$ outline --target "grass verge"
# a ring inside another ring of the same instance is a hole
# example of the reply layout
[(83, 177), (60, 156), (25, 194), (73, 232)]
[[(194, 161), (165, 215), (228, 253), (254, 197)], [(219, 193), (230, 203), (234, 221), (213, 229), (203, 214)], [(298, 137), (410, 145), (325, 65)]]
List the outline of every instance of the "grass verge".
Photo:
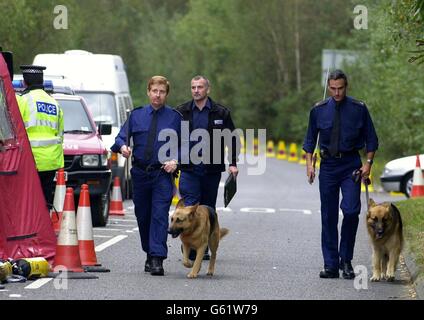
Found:
[(403, 223), (404, 236), (405, 240), (405, 248), (412, 253), (419, 273), (418, 277), (424, 276), (424, 198), (416, 198), (414, 199), (409, 199), (404, 201), (396, 202), (396, 205), (400, 210)]

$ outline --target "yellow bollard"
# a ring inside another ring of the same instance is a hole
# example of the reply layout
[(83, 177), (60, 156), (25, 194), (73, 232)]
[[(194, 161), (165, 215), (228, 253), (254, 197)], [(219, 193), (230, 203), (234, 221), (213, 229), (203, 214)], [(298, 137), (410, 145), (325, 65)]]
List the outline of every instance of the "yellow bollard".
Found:
[(271, 158), (275, 158), (275, 152), (274, 143), (271, 139), (269, 142), (268, 140), (267, 146), (266, 157)]
[(299, 161), (298, 156), (297, 144), (295, 143), (291, 143), (289, 149), (289, 156), (288, 161), (291, 162), (297, 162)]
[(246, 152), (245, 144), (245, 140), (244, 138), (240, 138), (241, 145), (240, 152), (241, 154), (245, 154)]
[(287, 160), (287, 155), (285, 142), (282, 140), (280, 140), (278, 146), (278, 148), (277, 159), (282, 160)]
[(258, 139), (256, 138), (254, 138), (254, 147), (253, 154), (254, 156), (258, 156), (259, 152), (258, 145)]
[(306, 163), (306, 153), (302, 148), (301, 153), (301, 157), (299, 161), (299, 164), (304, 165), (306, 165), (307, 161)]

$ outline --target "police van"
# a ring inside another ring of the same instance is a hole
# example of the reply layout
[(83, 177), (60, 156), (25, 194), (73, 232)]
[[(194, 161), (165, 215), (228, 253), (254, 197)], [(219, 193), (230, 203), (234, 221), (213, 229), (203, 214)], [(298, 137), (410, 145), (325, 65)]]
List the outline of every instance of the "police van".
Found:
[[(112, 178), (111, 166), (108, 152), (101, 138), (101, 134), (110, 134), (111, 130), (111, 125), (107, 124), (101, 124), (97, 128), (94, 122), (83, 97), (77, 95), (73, 95), (73, 91), (66, 82), (59, 79), (44, 81), (44, 89), (48, 93), (58, 102), (64, 113), (64, 169), (67, 174), (66, 186), (74, 188), (75, 202), (78, 203), (81, 184), (88, 184), (89, 186), (92, 220), (94, 226), (105, 226), (108, 222), (110, 198), (110, 189)], [(22, 77), (22, 75), (15, 75), (12, 83), (15, 90), (18, 93), (22, 92), (25, 88)]]
[[(133, 107), (132, 99), (130, 93), (128, 81), (124, 63), (120, 56), (107, 54), (94, 54), (90, 52), (82, 50), (71, 50), (58, 54), (49, 53), (36, 55), (32, 64), (44, 66), (47, 68), (44, 72), (45, 76), (63, 76), (70, 84), (75, 93), (85, 98), (85, 100), (96, 124), (104, 123), (112, 125), (112, 131), (110, 135), (103, 135), (102, 138), (108, 150), (114, 143), (114, 139), (127, 118), (127, 110), (131, 111)], [(127, 179), (130, 180), (125, 169), (125, 158), (120, 154), (111, 154), (111, 161), (113, 177), (119, 176), (121, 183), (121, 189), (124, 195), (126, 194)]]

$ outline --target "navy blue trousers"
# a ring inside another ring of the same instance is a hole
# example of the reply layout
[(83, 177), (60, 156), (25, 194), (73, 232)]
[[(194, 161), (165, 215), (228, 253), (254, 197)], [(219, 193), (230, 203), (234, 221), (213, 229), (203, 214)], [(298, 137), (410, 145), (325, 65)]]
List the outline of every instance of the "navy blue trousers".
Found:
[(202, 205), (206, 205), (216, 209), (216, 204), (219, 185), (221, 178), (221, 172), (215, 173), (205, 173), (202, 175), (195, 172), (182, 172), (179, 182), (179, 190), (181, 195), (184, 200), (185, 205), (190, 206), (198, 203)]
[(168, 250), (167, 245), (167, 232), (169, 220), (169, 211), (173, 195), (173, 187), (171, 175), (161, 170), (157, 170), (150, 173), (147, 173), (133, 166), (131, 170), (133, 189), (133, 200), (135, 207), (135, 214), (137, 219), (141, 241), (143, 251), (152, 256), (166, 258)]
[[(359, 216), (361, 209), (360, 194), (361, 196), (361, 183), (355, 183), (352, 177), (353, 171), (359, 169), (362, 165), (359, 155), (353, 155), (338, 159), (336, 158), (323, 159), (321, 163), (319, 177), (319, 186), (321, 202), (321, 217), (322, 225), (321, 244), (325, 268), (335, 269), (339, 269), (339, 259), (343, 261), (351, 261), (353, 256), (355, 241), (359, 220)], [(339, 197), (341, 189), (342, 199), (340, 206), (343, 213), (343, 219), (341, 229), (340, 246), (338, 240)]]

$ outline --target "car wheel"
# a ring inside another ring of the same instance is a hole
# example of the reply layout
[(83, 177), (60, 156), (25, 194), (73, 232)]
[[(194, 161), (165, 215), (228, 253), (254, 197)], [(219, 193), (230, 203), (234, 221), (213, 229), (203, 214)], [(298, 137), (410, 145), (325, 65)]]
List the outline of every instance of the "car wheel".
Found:
[(93, 226), (98, 227), (103, 227), (107, 225), (109, 214), (110, 194), (108, 191), (106, 194), (100, 195), (92, 198), (91, 204), (92, 210), (92, 216)]
[(401, 191), (402, 192), (409, 198), (411, 194), (413, 182), (413, 172), (411, 172), (406, 175), (405, 176), (402, 182)]

